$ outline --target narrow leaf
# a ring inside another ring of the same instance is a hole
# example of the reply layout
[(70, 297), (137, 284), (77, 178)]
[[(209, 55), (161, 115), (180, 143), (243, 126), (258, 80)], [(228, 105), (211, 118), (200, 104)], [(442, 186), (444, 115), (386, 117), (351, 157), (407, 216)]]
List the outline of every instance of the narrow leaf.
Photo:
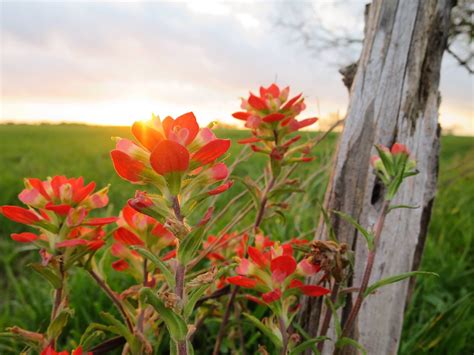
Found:
[(316, 354), (320, 354), (320, 352), (314, 349), (314, 345), (320, 342), (330, 339), (329, 337), (325, 336), (321, 336), (319, 337), (307, 340), (299, 344), (290, 351), (290, 355), (296, 355), (301, 353), (309, 349), (313, 349), (311, 350)]
[(183, 313), (185, 318), (186, 318), (190, 317), (194, 309), (195, 305), (197, 302), (209, 287), (209, 285), (207, 284), (201, 286), (197, 288), (191, 293), (190, 294), (187, 302), (184, 308), (184, 309)]
[(59, 337), (61, 335), (62, 331), (67, 324), (69, 320), (69, 319), (74, 313), (73, 309), (67, 308), (63, 308), (58, 314), (50, 324), (48, 327), (47, 331), (47, 335), (49, 339), (55, 339)]
[(131, 246), (131, 249), (134, 250), (142, 256), (147, 259), (151, 261), (161, 272), (165, 278), (167, 283), (170, 288), (174, 288), (175, 286), (175, 280), (174, 276), (169, 268), (166, 263), (145, 248), (137, 246)]
[(332, 212), (338, 215), (345, 220), (353, 225), (364, 237), (367, 243), (368, 248), (369, 250), (373, 250), (374, 246), (374, 237), (371, 232), (368, 231), (364, 228), (352, 217), (344, 212), (333, 210)]
[(169, 332), (171, 337), (176, 341), (180, 341), (185, 340), (188, 332), (186, 324), (184, 320), (177, 314), (171, 309), (166, 307), (162, 301), (155, 295), (151, 289), (147, 288), (142, 288), (140, 292), (140, 298), (145, 302), (151, 305), (156, 310), (160, 317), (164, 322)]
[(282, 346), (282, 340), (277, 336), (267, 327), (258, 319), (252, 315), (247, 313), (243, 313), (243, 315), (263, 333), (277, 348), (281, 348)]
[(339, 348), (343, 347), (347, 345), (351, 345), (359, 350), (362, 354), (363, 355), (367, 355), (367, 351), (366, 350), (361, 344), (354, 340), (350, 338), (345, 337), (340, 339), (339, 339), (336, 344), (336, 347)]
[(401, 205), (392, 205), (394, 206), (390, 206), (387, 212), (388, 213), (393, 210), (398, 209), (418, 209), (420, 206)]
[(439, 276), (438, 274), (432, 272), (420, 271), (411, 271), (413, 272), (409, 272), (389, 277), (378, 281), (369, 286), (364, 293), (364, 297), (366, 297), (372, 293), (377, 289), (386, 285), (401, 281), (407, 278), (414, 276), (420, 275), (424, 275)]
[(197, 253), (201, 246), (205, 228), (201, 226), (197, 228), (187, 236), (180, 242), (177, 253), (177, 257), (181, 264), (186, 265), (192, 260)]
[(54, 270), (49, 267), (46, 267), (38, 263), (33, 263), (28, 265), (33, 268), (34, 272), (35, 271), (45, 278), (53, 287), (53, 288), (58, 289), (62, 287), (62, 283), (61, 278)]

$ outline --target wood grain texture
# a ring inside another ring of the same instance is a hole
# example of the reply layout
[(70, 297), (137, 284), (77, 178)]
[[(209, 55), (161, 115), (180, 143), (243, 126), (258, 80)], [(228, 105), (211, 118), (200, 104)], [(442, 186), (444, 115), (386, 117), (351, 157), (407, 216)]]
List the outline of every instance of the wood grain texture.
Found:
[[(419, 265), (436, 188), (439, 147), (438, 109), (440, 100), (438, 90), (441, 62), (446, 43), (452, 4), (450, 0), (376, 0), (371, 4), (366, 25), (366, 37), (351, 91), (351, 99), (343, 133), (340, 139), (325, 201), (326, 209), (337, 210), (350, 214), (369, 230), (374, 225), (384, 195), (369, 164), (370, 156), (375, 154), (374, 143), (390, 146), (396, 141), (407, 145), (418, 163), (419, 175), (407, 179), (403, 184), (393, 203), (421, 206), (415, 210), (396, 209), (389, 214), (381, 238), (370, 283), (382, 278), (416, 269)], [(409, 284), (409, 280), (383, 288), (364, 302), (353, 335), (367, 350), (369, 354), (395, 354), (398, 348)], [(352, 246), (356, 258), (354, 276), (351, 284), (356, 287), (360, 282), (364, 268), (367, 252), (364, 240), (350, 224), (333, 215), (332, 223), (339, 240)], [(320, 316), (320, 300), (304, 299), (300, 320), (304, 328), (314, 335), (317, 330)], [(327, 238), (327, 230), (321, 220), (315, 239)], [(331, 353), (334, 347), (327, 343), (324, 353)], [(341, 315), (343, 322), (347, 315), (349, 307), (345, 307)], [(354, 353), (354, 349), (346, 348), (344, 352)]]

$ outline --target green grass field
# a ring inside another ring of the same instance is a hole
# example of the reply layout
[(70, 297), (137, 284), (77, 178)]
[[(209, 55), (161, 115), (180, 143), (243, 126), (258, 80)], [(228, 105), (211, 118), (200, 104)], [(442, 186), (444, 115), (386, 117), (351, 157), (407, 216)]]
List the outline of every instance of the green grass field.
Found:
[[(446, 136), (442, 138), (439, 186), (421, 269), (437, 272), (440, 278), (419, 278), (407, 312), (400, 354), (468, 354), (474, 351), (474, 258), (474, 142), (474, 138)], [(111, 136), (130, 137), (129, 129), (120, 127), (91, 127), (78, 125), (40, 126), (14, 125), (0, 125), (0, 204), (20, 204), (16, 197), (23, 187), (22, 177), (45, 177), (60, 174), (71, 176), (83, 176), (86, 181), (95, 180), (99, 187), (111, 183), (109, 214), (117, 212), (134, 193), (136, 187), (118, 178), (114, 171), (108, 154), (114, 145)], [(16, 325), (32, 330), (44, 330), (49, 320), (51, 291), (27, 265), (39, 256), (28, 246), (11, 242), (9, 233), (21, 231), (21, 226), (0, 217), (0, 333), (8, 326)], [(277, 238), (288, 238), (295, 235), (310, 234), (316, 226), (318, 205), (324, 193), (329, 167), (337, 136), (332, 134), (315, 149), (316, 161), (306, 165), (299, 175), (310, 193), (292, 198), (289, 202), (294, 213), (289, 216), (263, 228)], [(72, 305), (80, 305), (68, 327), (69, 338), (78, 340), (90, 321), (100, 321), (97, 310), (115, 311), (106, 298), (84, 272), (77, 271), (72, 275), (70, 284)], [(257, 177), (265, 162), (257, 157), (253, 157), (236, 166), (235, 175)], [(116, 290), (125, 289), (129, 281), (120, 277), (108, 267), (108, 280)], [(18, 353), (21, 349), (18, 345), (0, 338), (0, 354)], [(218, 200), (218, 210), (242, 189), (237, 184)], [(219, 130), (217, 135), (234, 139), (249, 135), (243, 131)], [(231, 218), (229, 213), (216, 224), (216, 229)], [(236, 156), (241, 148), (233, 144), (231, 157)], [(206, 349), (206, 345), (197, 343), (196, 349)], [(197, 336), (198, 343), (210, 335)], [(314, 139), (314, 133), (307, 133), (306, 139)]]

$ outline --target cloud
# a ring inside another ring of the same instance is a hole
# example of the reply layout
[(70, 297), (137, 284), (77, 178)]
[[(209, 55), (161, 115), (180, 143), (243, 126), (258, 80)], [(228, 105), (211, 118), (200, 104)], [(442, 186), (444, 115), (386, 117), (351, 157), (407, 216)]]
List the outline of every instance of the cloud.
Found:
[[(8, 103), (3, 106), (2, 117), (13, 117), (20, 106), (22, 117), (34, 116), (51, 117), (61, 113), (61, 117), (75, 119), (79, 114), (65, 108), (81, 105), (80, 114), (92, 117), (119, 115), (124, 112), (128, 115), (140, 104), (146, 105), (142, 111), (154, 109), (162, 114), (167, 114), (149, 106), (177, 111), (197, 110), (211, 119), (227, 116), (239, 106), (238, 97), (246, 95), (249, 88), (257, 89), (259, 85), (277, 81), (283, 85), (290, 84), (295, 90), (303, 91), (308, 98), (309, 114), (325, 114), (339, 110), (343, 113), (347, 105), (347, 92), (340, 80), (336, 66), (327, 63), (335, 58), (331, 55), (316, 58), (282, 29), (275, 25), (276, 19), (285, 15), (285, 7), (281, 3), (268, 1), (248, 2), (229, 1), (216, 3), (212, 1), (156, 2), (73, 2), (2, 2), (1, 27), (2, 37), (1, 46), (2, 100)], [(345, 25), (359, 32), (363, 4), (352, 3), (344, 7), (329, 5), (319, 6), (319, 13), (327, 27), (340, 28), (341, 17)], [(449, 83), (449, 78), (441, 83), (449, 88), (463, 85)]]

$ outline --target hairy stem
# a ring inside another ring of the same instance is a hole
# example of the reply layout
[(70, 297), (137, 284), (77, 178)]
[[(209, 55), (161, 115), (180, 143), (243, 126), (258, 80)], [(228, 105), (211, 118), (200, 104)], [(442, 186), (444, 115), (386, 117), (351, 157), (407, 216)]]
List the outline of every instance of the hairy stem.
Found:
[(375, 259), (376, 251), (377, 247), (385, 221), (386, 216), (389, 208), (390, 202), (389, 200), (385, 200), (374, 228), (374, 244), (373, 249), (369, 251), (365, 269), (363, 277), (356, 300), (346, 321), (344, 327), (341, 337), (347, 337), (351, 332), (354, 325), (355, 320), (359, 312), (364, 298), (364, 294), (368, 286), (374, 263)]
[(96, 282), (99, 286), (107, 295), (116, 307), (120, 313), (126, 324), (128, 329), (133, 333), (133, 326), (131, 321), (121, 301), (117, 296), (117, 295), (107, 284), (96, 272), (92, 270), (88, 270), (88, 272), (91, 276)]

